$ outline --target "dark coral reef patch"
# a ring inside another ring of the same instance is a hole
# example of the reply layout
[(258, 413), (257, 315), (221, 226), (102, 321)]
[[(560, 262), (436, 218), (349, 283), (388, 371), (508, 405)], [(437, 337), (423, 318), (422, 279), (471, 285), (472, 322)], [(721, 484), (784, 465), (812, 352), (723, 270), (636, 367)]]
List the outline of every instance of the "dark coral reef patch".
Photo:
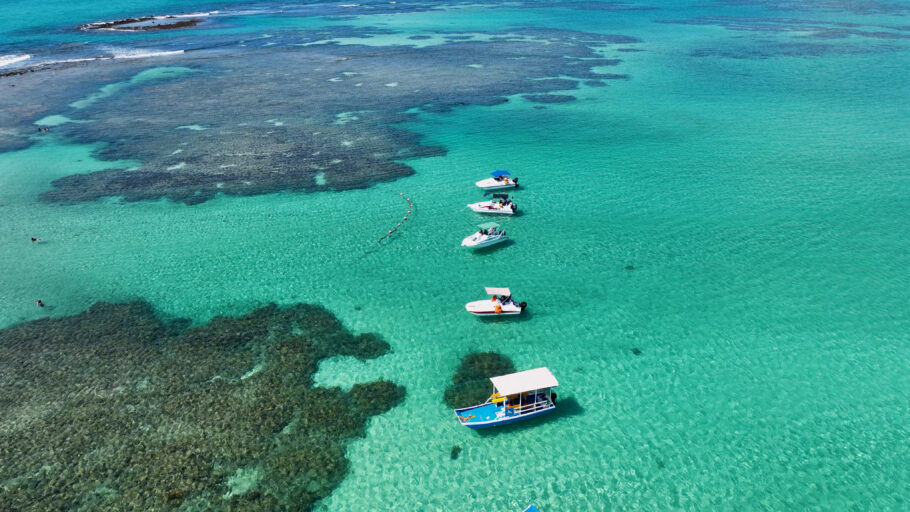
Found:
[(471, 353), (462, 358), (460, 364), (452, 378), (452, 384), (444, 391), (444, 400), (447, 405), (453, 408), (460, 408), (481, 403), (489, 397), (492, 391), (492, 387), (489, 378), (500, 375), (512, 373), (516, 371), (513, 363), (509, 358), (496, 352), (489, 352)]
[(532, 102), (539, 103), (564, 103), (573, 101), (577, 98), (571, 95), (547, 94), (537, 94), (533, 95), (524, 95), (524, 98)]
[(135, 18), (128, 18), (110, 21), (95, 22), (81, 25), (76, 28), (83, 30), (133, 31), (146, 31), (169, 30), (193, 27), (202, 22), (207, 13), (202, 13), (195, 15), (179, 15), (147, 16)]
[(217, 317), (204, 326), (186, 328), (186, 321), (161, 322), (144, 302), (116, 304), (99, 303), (80, 315), (27, 322), (0, 332), (0, 510), (168, 510), (181, 507), (198, 510), (309, 510), (344, 478), (348, 467), (344, 454), (346, 441), (363, 435), (369, 417), (385, 412), (403, 400), (404, 388), (385, 381), (354, 385), (348, 393), (338, 388), (312, 387), (319, 360), (338, 354), (370, 359), (385, 353), (390, 347), (375, 334), (351, 335), (332, 314), (320, 307), (302, 304), (286, 308), (269, 305), (237, 318)]
[(359, 188), (413, 174), (408, 159), (444, 155), (445, 148), (423, 144), (419, 135), (394, 126), (414, 117), (413, 108), (440, 113), (462, 105), (497, 105), (513, 94), (538, 95), (545, 102), (550, 92), (577, 88), (579, 81), (612, 79), (621, 76), (599, 73), (594, 68), (619, 64), (619, 60), (601, 58), (598, 49), (608, 45), (635, 43), (635, 38), (561, 30), (525, 28), (512, 30), (491, 40), (454, 40), (451, 34), (447, 43), (422, 47), (346, 45), (332, 43), (335, 38), (366, 38), (385, 33), (384, 29), (340, 27), (270, 39), (275, 46), (242, 49), (212, 60), (204, 51), (185, 52), (178, 63), (197, 72), (128, 86), (97, 102), (60, 112), (90, 123), (66, 123), (55, 131), (79, 143), (106, 143), (97, 156), (107, 160), (130, 159), (143, 162), (138, 170), (111, 169), (58, 179), (42, 199), (51, 202), (77, 202), (112, 196), (134, 201), (166, 197), (194, 205), (218, 195), (253, 195), (283, 190), (318, 191)]

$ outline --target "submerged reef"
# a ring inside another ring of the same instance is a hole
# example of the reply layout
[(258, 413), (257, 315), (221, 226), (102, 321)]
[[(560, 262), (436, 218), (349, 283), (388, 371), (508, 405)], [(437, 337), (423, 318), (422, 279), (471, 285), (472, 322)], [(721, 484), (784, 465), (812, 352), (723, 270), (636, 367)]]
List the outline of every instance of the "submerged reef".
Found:
[(0, 510), (34, 511), (63, 510), (309, 510), (344, 478), (349, 464), (344, 455), (347, 440), (362, 436), (370, 417), (384, 412), (404, 400), (404, 388), (385, 381), (354, 385), (350, 391), (312, 386), (319, 360), (339, 354), (370, 359), (387, 352), (390, 346), (374, 334), (351, 335), (325, 308), (302, 304), (285, 308), (269, 305), (237, 318), (217, 317), (202, 326), (188, 328), (186, 319), (162, 323), (144, 301), (118, 304), (100, 303), (75, 316), (34, 321), (0, 330), (0, 497)]
[[(823, 19), (806, 19), (783, 17), (700, 16), (687, 19), (655, 20), (659, 23), (711, 26), (721, 27), (731, 32), (748, 33), (755, 37), (727, 39), (720, 45), (696, 48), (688, 52), (691, 57), (720, 57), (744, 59), (765, 59), (778, 56), (801, 57), (816, 57), (834, 54), (848, 55), (890, 52), (902, 49), (901, 42), (910, 39), (906, 27), (871, 24), (836, 22)], [(856, 44), (861, 39), (887, 41), (892, 44)], [(864, 3), (852, 3), (857, 7)]]
[(574, 101), (576, 98), (570, 95), (548, 94), (536, 94), (534, 95), (525, 95), (524, 98), (535, 103), (564, 103)]
[[(137, 170), (113, 168), (86, 174), (75, 174), (56, 180), (42, 199), (49, 202), (77, 202), (112, 196), (131, 201), (165, 198), (196, 205), (217, 195), (253, 195), (285, 190), (317, 191), (359, 188), (413, 174), (408, 159), (444, 155), (445, 148), (423, 144), (419, 135), (396, 126), (415, 117), (415, 109), (439, 113), (464, 105), (496, 105), (519, 93), (541, 102), (559, 102), (572, 98), (547, 93), (576, 89), (581, 82), (626, 77), (595, 72), (595, 68), (617, 65), (619, 60), (603, 58), (599, 51), (611, 45), (636, 43), (635, 38), (552, 29), (518, 28), (499, 33), (437, 33), (442, 43), (425, 46), (338, 44), (336, 39), (364, 40), (388, 34), (387, 29), (338, 26), (269, 38), (268, 42), (250, 42), (232, 52), (221, 51), (215, 60), (203, 49), (168, 57), (168, 63), (191, 71), (150, 80), (127, 78), (55, 113), (78, 121), (59, 125), (54, 132), (78, 143), (104, 143), (96, 155), (103, 160), (131, 160), (143, 163)], [(68, 69), (56, 74), (53, 87), (66, 87)]]
[(500, 375), (512, 373), (516, 371), (512, 361), (504, 355), (492, 352), (471, 353), (462, 358), (460, 364), (452, 378), (452, 384), (444, 391), (444, 401), (449, 407), (460, 408), (484, 402), (491, 394), (492, 388), (489, 378)]

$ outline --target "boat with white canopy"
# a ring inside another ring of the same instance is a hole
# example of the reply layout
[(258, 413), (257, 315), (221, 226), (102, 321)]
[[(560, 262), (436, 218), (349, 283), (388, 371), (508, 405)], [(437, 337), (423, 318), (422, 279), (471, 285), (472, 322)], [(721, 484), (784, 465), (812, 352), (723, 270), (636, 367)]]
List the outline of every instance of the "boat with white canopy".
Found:
[(509, 288), (485, 287), (486, 293), (492, 297), (490, 299), (474, 301), (470, 302), (465, 305), (467, 311), (477, 316), (519, 315), (527, 306), (526, 302), (517, 303), (513, 300)]
[(493, 222), (478, 225), (479, 231), (475, 232), (464, 239), (461, 244), (464, 247), (475, 249), (491, 246), (509, 239), (505, 231), (500, 228), (500, 224)]
[(507, 424), (539, 416), (555, 410), (556, 394), (551, 390), (558, 385), (558, 381), (546, 367), (543, 367), (491, 378), (494, 393), (482, 404), (453, 410), (461, 424), (473, 429), (477, 429)]
[(518, 178), (510, 178), (510, 174), (509, 171), (503, 170), (497, 170), (491, 173), (492, 177), (476, 182), (475, 185), (486, 190), (495, 190), (518, 187)]
[(510, 198), (508, 194), (498, 194), (493, 194), (493, 199), (489, 201), (485, 201), (469, 204), (466, 206), (476, 213), (494, 214), (500, 214), (513, 215), (517, 210), (517, 205)]

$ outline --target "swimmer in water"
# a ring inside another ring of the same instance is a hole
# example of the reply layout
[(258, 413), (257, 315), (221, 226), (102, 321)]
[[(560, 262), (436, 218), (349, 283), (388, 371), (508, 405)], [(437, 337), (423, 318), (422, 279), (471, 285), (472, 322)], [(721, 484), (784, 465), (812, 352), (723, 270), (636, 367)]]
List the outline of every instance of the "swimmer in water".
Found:
[(35, 303), (37, 306), (42, 308), (46, 306), (45, 305), (42, 300), (38, 299), (40, 300), (36, 300)]
[(40, 238), (30, 237), (31, 242), (43, 242), (43, 239)]

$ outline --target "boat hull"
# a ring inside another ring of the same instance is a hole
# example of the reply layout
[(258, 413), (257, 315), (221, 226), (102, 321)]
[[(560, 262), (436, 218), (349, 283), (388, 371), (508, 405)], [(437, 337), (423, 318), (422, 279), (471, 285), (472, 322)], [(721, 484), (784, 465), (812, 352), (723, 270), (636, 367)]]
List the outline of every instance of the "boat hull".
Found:
[[(520, 306), (510, 303), (505, 305), (489, 300), (478, 300), (466, 304), (465, 307), (468, 312), (477, 316), (501, 316), (516, 315), (520, 314), (523, 310)], [(496, 312), (494, 307), (498, 304), (501, 308), (501, 312)]]
[(480, 240), (475, 237), (475, 235), (471, 235), (463, 240), (461, 244), (464, 247), (470, 249), (477, 249), (491, 246), (508, 240), (508, 237), (505, 235), (493, 237), (488, 236)]
[(485, 190), (497, 190), (515, 188), (519, 185), (513, 180), (510, 178), (508, 182), (497, 180), (493, 178), (489, 178), (477, 182), (474, 184), (478, 187)]
[(481, 202), (469, 204), (466, 206), (473, 211), (478, 213), (487, 214), (514, 215), (516, 209), (509, 207), (502, 207), (494, 206), (495, 202), (487, 201), (485, 202)]
[[(555, 404), (551, 406), (529, 413), (511, 416), (504, 416), (500, 418), (496, 418), (486, 421), (460, 421), (461, 424), (472, 429), (480, 429), (505, 425), (541, 416), (555, 410)], [(474, 406), (455, 410), (456, 417), (460, 418), (469, 416), (472, 411), (486, 406), (486, 404), (478, 406)]]

